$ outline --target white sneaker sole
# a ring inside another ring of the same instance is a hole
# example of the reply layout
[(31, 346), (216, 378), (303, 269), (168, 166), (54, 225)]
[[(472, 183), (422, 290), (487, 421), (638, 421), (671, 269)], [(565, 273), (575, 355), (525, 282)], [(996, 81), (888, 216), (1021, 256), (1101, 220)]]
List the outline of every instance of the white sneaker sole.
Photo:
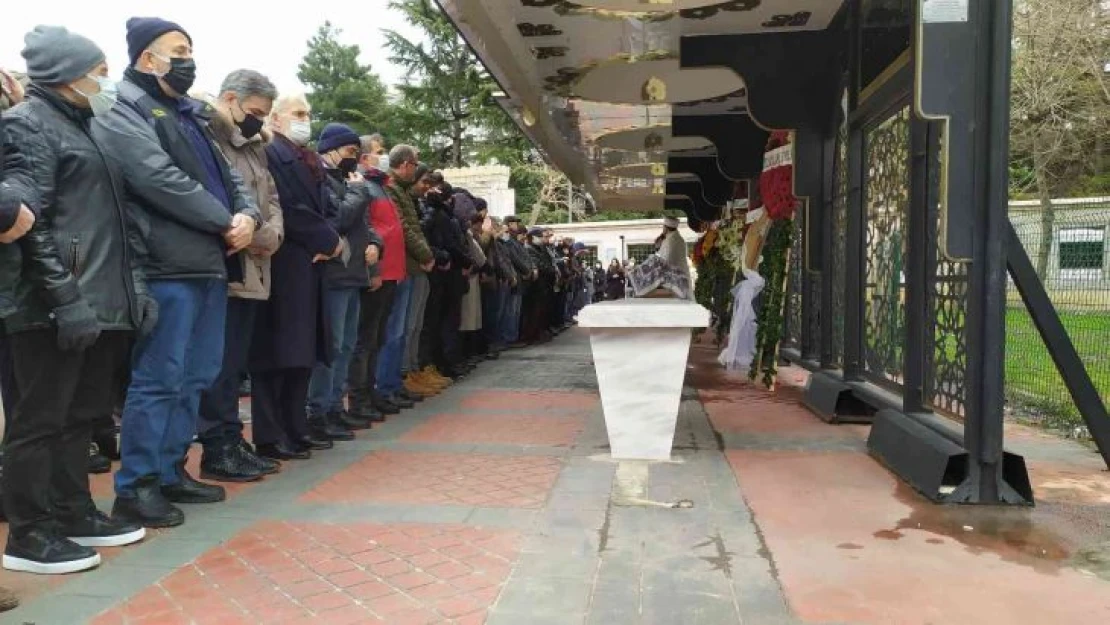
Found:
[(96, 567), (102, 562), (99, 553), (87, 558), (64, 562), (52, 563), (45, 563), (4, 554), (2, 560), (2, 567), (7, 570), (46, 575), (56, 575), (85, 571)]
[(95, 536), (91, 537), (69, 536), (68, 539), (79, 545), (92, 548), (103, 547), (117, 547), (129, 545), (141, 541), (145, 536), (146, 532), (145, 528), (141, 528), (127, 533), (109, 536)]

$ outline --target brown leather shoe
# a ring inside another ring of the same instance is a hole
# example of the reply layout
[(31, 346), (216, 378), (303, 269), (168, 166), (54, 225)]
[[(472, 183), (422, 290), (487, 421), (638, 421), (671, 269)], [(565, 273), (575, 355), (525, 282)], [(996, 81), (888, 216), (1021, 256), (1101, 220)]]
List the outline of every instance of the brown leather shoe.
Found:
[(19, 606), (19, 600), (15, 593), (6, 587), (0, 587), (0, 612), (9, 611)]

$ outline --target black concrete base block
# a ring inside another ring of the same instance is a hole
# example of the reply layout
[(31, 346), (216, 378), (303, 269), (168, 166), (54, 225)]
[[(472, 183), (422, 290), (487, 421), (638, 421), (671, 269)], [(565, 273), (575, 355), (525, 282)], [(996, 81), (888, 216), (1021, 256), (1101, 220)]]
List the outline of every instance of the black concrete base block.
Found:
[(967, 472), (967, 454), (965, 449), (951, 440), (916, 420), (896, 410), (885, 409), (878, 412), (873, 422), (868, 441), (869, 453), (904, 481), (931, 501), (942, 502), (960, 484)]
[(1023, 457), (1007, 451), (1003, 455), (1003, 482), (998, 488), (1001, 501), (983, 502), (973, 488), (969, 488), (969, 455), (959, 439), (951, 435), (947, 428), (939, 428), (930, 422), (932, 415), (907, 415), (897, 410), (885, 409), (876, 414), (868, 441), (868, 453), (929, 500), (939, 503), (987, 503), (1008, 505), (1033, 505), (1033, 493)]
[(875, 410), (856, 396), (852, 388), (829, 371), (817, 371), (810, 376), (803, 397), (803, 403), (821, 419), (831, 424), (850, 423), (868, 424), (873, 421)]

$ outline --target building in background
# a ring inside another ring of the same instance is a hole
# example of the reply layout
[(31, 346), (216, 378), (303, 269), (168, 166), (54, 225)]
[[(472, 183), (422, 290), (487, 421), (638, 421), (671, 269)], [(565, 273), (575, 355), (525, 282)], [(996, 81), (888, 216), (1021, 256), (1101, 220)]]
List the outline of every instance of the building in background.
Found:
[(488, 204), (489, 215), (495, 217), (506, 217), (515, 213), (515, 190), (509, 187), (510, 168), (506, 166), (477, 166), (464, 168), (452, 168), (442, 170), (444, 177), (452, 186), (465, 188), (475, 196), (484, 198)]

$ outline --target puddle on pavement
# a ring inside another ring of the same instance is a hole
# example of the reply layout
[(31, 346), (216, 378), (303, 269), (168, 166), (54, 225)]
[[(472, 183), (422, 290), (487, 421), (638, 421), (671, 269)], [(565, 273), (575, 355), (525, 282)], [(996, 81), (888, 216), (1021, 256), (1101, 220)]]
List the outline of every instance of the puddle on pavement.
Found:
[(904, 538), (908, 529), (934, 534), (926, 542), (933, 545), (947, 544), (945, 538), (960, 544), (973, 554), (993, 553), (1005, 561), (1031, 567), (1040, 572), (1052, 574), (1066, 567), (1082, 568), (1098, 574), (1094, 569), (1102, 567), (1110, 574), (1110, 546), (1104, 551), (1091, 553), (1086, 566), (1076, 561), (1074, 550), (1064, 539), (1034, 522), (1031, 509), (1001, 508), (971, 506), (937, 505), (923, 499), (904, 484), (898, 484), (895, 494), (896, 498), (911, 509), (910, 515), (898, 522), (895, 527), (876, 531), (873, 536), (881, 540), (896, 541)]

